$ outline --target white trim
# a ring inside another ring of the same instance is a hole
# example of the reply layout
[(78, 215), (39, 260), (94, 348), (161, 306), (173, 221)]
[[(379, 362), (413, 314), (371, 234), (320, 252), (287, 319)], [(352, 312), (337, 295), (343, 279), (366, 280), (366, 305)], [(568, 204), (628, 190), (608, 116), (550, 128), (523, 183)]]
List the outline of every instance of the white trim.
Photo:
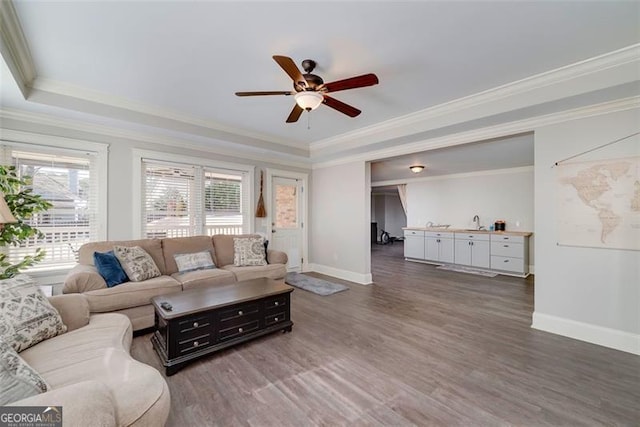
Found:
[(634, 354), (640, 355), (640, 334), (636, 334), (586, 323), (537, 312), (533, 312), (532, 328), (599, 345)]
[(193, 165), (211, 168), (224, 169), (246, 172), (248, 183), (247, 188), (249, 193), (247, 198), (250, 202), (248, 218), (247, 217), (248, 233), (254, 233), (254, 221), (253, 212), (255, 212), (254, 189), (255, 166), (214, 160), (149, 150), (139, 149), (132, 149), (132, 200), (133, 222), (133, 234), (134, 238), (142, 238), (142, 226), (141, 222), (142, 216), (141, 204), (142, 196), (142, 163), (143, 159), (155, 160), (164, 162), (177, 163), (181, 163), (187, 165)]
[[(180, 112), (143, 103), (133, 101), (129, 99), (59, 81), (39, 77), (31, 84), (32, 96), (46, 96), (51, 102), (51, 98), (71, 99), (84, 101), (82, 111), (101, 115), (106, 117), (119, 118), (124, 114), (140, 114), (152, 119), (156, 124), (166, 129), (180, 132), (184, 124), (197, 127), (215, 133), (219, 132), (287, 146), (299, 149), (299, 144), (294, 141), (266, 134), (228, 126), (221, 123), (181, 114)], [(56, 103), (52, 104), (65, 107), (63, 102)], [(77, 101), (70, 105), (78, 105)], [(65, 108), (78, 109), (70, 106)]]
[[(424, 123), (435, 118), (504, 99), (508, 97), (526, 94), (574, 79), (596, 74), (640, 60), (640, 44), (634, 44), (623, 48), (519, 80), (416, 112), (333, 137), (311, 143), (310, 147), (311, 155), (320, 151), (336, 146), (343, 146), (348, 142), (350, 149), (365, 146), (379, 141), (378, 135), (384, 135), (384, 140), (405, 135), (411, 130), (425, 125)], [(557, 91), (551, 91), (548, 97), (558, 96)]]
[(61, 137), (7, 129), (1, 129), (0, 137), (0, 141), (5, 141), (10, 144), (19, 147), (24, 147), (32, 149), (35, 147), (46, 151), (52, 149), (60, 151), (69, 150), (76, 154), (84, 152), (96, 155), (97, 174), (99, 191), (97, 200), (98, 202), (98, 208), (97, 212), (99, 220), (97, 226), (98, 238), (106, 241), (108, 233), (108, 160), (109, 145), (107, 144), (93, 142)]
[(306, 271), (311, 271), (348, 281), (356, 283), (363, 285), (369, 285), (373, 283), (372, 276), (371, 274), (363, 274), (336, 268), (324, 265), (316, 264), (309, 264), (309, 270)]
[(318, 169), (361, 161), (374, 161), (409, 154), (496, 138), (505, 137), (533, 131), (537, 128), (554, 124), (632, 109), (640, 107), (640, 95), (627, 98), (535, 117), (467, 131), (435, 138), (368, 152), (356, 154), (349, 156), (343, 156), (338, 159), (312, 163), (312, 169)]
[[(429, 177), (413, 178), (372, 182), (371, 187), (379, 187), (393, 185), (397, 185), (418, 182), (433, 181), (453, 179), (457, 179), (475, 177), (495, 175), (534, 172), (534, 166), (525, 166), (523, 167), (519, 167), (499, 169), (487, 170), (471, 172), (442, 175), (433, 176)], [(374, 193), (377, 194), (386, 194), (384, 193)], [(390, 193), (396, 195), (398, 193)]]
[[(310, 158), (292, 154), (278, 152), (262, 148), (225, 141), (208, 139), (206, 143), (198, 143), (174, 137), (123, 129), (69, 119), (56, 117), (44, 114), (8, 109), (0, 109), (0, 118), (56, 127), (95, 134), (109, 137), (162, 145), (235, 157), (310, 170)], [(297, 146), (298, 149), (305, 150)]]
[(30, 91), (30, 87), (36, 77), (36, 71), (29, 48), (12, 1), (10, 0), (4, 0), (0, 2), (0, 51), (24, 98), (28, 98)]
[(265, 218), (267, 225), (266, 235), (268, 240), (272, 240), (272, 217), (271, 205), (272, 190), (272, 182), (274, 177), (297, 179), (301, 180), (303, 189), (302, 206), (302, 220), (303, 224), (302, 231), (302, 254), (303, 262), (301, 266), (301, 271), (308, 271), (310, 254), (309, 251), (309, 232), (310, 228), (309, 219), (309, 184), (308, 186), (309, 176), (307, 173), (302, 173), (284, 170), (270, 168), (266, 168), (265, 173), (265, 182), (266, 180), (264, 199), (267, 204), (267, 217)]

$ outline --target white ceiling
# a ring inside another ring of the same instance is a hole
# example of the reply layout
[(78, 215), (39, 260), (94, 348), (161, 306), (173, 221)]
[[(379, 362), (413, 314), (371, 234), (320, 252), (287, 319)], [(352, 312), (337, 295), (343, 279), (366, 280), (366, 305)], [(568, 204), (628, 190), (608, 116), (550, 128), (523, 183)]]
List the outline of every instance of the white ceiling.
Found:
[[(206, 121), (210, 127), (259, 136), (267, 141), (307, 148), (309, 143), (345, 133), (611, 51), (640, 42), (640, 3), (635, 1), (554, 1), (492, 2), (471, 1), (353, 2), (129, 1), (13, 1), (34, 63), (38, 82), (59, 82), (72, 85), (73, 94), (101, 93), (125, 101)], [(295, 101), (290, 97), (237, 98), (234, 91), (267, 90), (289, 90), (292, 82), (271, 58), (275, 53), (290, 56), (298, 63), (307, 57), (318, 61), (317, 74), (330, 81), (370, 72), (378, 74), (380, 85), (337, 93), (335, 97), (364, 111), (354, 120), (323, 106), (311, 113), (310, 130), (304, 115), (297, 124), (284, 123)], [(24, 108), (6, 90), (2, 82), (2, 106)], [(58, 116), (66, 110), (51, 109)]]

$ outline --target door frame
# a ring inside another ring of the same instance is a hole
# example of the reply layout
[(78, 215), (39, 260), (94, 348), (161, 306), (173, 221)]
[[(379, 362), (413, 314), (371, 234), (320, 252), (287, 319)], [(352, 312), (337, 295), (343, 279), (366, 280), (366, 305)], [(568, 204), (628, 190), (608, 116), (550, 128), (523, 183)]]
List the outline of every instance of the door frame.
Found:
[(273, 184), (273, 178), (277, 177), (301, 180), (303, 189), (300, 204), (299, 218), (301, 218), (302, 226), (302, 233), (301, 254), (303, 261), (301, 267), (302, 272), (310, 271), (309, 264), (310, 266), (308, 242), (309, 231), (308, 212), (309, 190), (308, 182), (309, 178), (309, 174), (270, 168), (266, 168), (266, 182), (265, 201), (268, 201), (267, 216), (266, 218), (267, 222), (266, 235), (268, 240), (272, 240), (272, 216), (273, 208), (272, 204)]

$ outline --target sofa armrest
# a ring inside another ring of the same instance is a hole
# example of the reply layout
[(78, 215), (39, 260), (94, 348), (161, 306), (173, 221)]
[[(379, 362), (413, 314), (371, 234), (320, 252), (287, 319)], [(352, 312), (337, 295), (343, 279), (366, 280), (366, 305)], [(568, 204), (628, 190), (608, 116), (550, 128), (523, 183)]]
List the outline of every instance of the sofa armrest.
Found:
[(81, 294), (69, 294), (67, 295), (58, 295), (49, 297), (49, 301), (60, 314), (63, 322), (67, 327), (67, 331), (71, 331), (87, 325), (89, 323), (90, 311), (88, 302), (85, 296)]
[(88, 426), (107, 427), (116, 426), (116, 415), (115, 404), (108, 388), (102, 383), (95, 381), (85, 381), (72, 384), (11, 403), (7, 406), (63, 406), (62, 417), (63, 426)]
[(89, 265), (78, 264), (70, 270), (65, 279), (63, 290), (63, 294), (76, 293), (82, 293), (94, 290), (107, 288), (107, 285), (104, 279), (98, 272), (95, 266)]
[(267, 257), (269, 264), (286, 264), (288, 260), (288, 257), (286, 253), (281, 251), (275, 250), (268, 250), (267, 253)]

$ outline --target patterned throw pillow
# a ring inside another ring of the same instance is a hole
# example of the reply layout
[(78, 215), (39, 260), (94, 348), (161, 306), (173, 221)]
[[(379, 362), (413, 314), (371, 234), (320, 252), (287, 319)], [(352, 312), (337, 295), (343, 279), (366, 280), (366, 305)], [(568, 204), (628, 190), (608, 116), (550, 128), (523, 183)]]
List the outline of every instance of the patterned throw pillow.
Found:
[(204, 251), (194, 253), (176, 254), (174, 256), (178, 270), (181, 273), (206, 269), (215, 269), (216, 267), (211, 257), (210, 251)]
[(0, 338), (0, 407), (14, 402), (49, 390), (49, 386), (41, 376), (21, 358), (11, 346)]
[(0, 280), (0, 338), (2, 338), (18, 352), (30, 347), (42, 341), (63, 333), (67, 330), (58, 312), (50, 303), (39, 287), (35, 286), (33, 282), (29, 276), (21, 274), (10, 279)]
[(113, 246), (114, 253), (130, 280), (134, 282), (144, 281), (145, 280), (160, 276), (161, 273), (150, 255), (145, 250), (138, 246), (131, 247), (119, 246)]
[(267, 265), (265, 257), (265, 252), (263, 239), (259, 237), (234, 237), (234, 266), (260, 266)]

